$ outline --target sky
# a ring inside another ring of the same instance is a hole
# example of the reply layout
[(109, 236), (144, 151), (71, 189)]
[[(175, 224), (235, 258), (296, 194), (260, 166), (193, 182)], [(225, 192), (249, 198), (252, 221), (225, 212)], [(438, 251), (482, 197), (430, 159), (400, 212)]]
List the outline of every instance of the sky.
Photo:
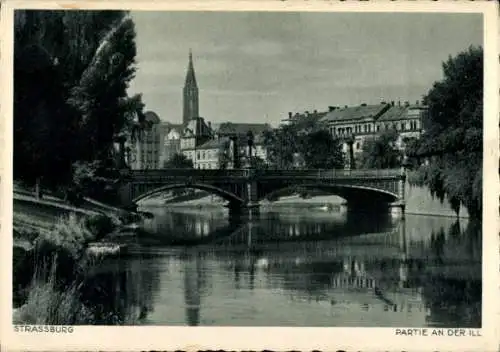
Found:
[(214, 123), (227, 121), (277, 124), (291, 112), (326, 111), (330, 105), (378, 104), (382, 101), (415, 101), (421, 99), (435, 81), (442, 78), (442, 62), (473, 45), (483, 45), (482, 14), (378, 13), (326, 13), (210, 12), (132, 12), (137, 34), (137, 73), (129, 88), (129, 94), (142, 93), (147, 110), (155, 111), (163, 121), (179, 124), (182, 120), (182, 93), (188, 62), (188, 53), (191, 48), (199, 91), (200, 116)]

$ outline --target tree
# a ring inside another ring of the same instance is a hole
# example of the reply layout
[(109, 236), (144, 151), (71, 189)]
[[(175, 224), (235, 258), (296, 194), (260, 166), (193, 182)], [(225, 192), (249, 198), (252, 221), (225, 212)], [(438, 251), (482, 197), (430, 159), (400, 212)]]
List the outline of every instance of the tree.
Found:
[(302, 154), (305, 165), (308, 168), (321, 168), (328, 169), (343, 168), (344, 164), (343, 155), (339, 141), (333, 138), (329, 132), (325, 130), (317, 130), (309, 133), (302, 138), (302, 142), (300, 148), (300, 153)]
[(361, 163), (363, 168), (372, 169), (381, 169), (394, 168), (400, 166), (402, 157), (401, 152), (397, 149), (396, 144), (398, 137), (397, 132), (393, 130), (383, 131), (381, 135), (373, 139), (367, 139), (364, 144), (361, 157)]
[(122, 17), (117, 19), (116, 24), (104, 36), (100, 41), (99, 45), (76, 85), (71, 88), (68, 103), (81, 114), (80, 127), (82, 139), (80, 141), (81, 150), (85, 151), (81, 157), (87, 160), (101, 159), (106, 158), (112, 147), (114, 135), (126, 126), (129, 109), (136, 109), (137, 101), (135, 97), (131, 102), (127, 95), (126, 90), (135, 73), (135, 60), (136, 52), (134, 23), (124, 12)]
[(268, 159), (272, 167), (282, 169), (290, 169), (294, 167), (294, 162), (296, 158), (296, 155), (299, 151), (299, 146), (300, 144), (298, 131), (292, 126), (284, 126), (280, 128), (263, 132), (264, 145), (266, 144)]
[(14, 178), (31, 183), (43, 177), (46, 186), (52, 187), (71, 182), (74, 169), (73, 164), (78, 161), (86, 161), (91, 170), (93, 160), (100, 159), (104, 165), (112, 152), (113, 137), (127, 126), (128, 119), (132, 116), (131, 111), (140, 112), (142, 108), (140, 96), (129, 98), (126, 93), (128, 82), (133, 78), (136, 49), (134, 26), (126, 11), (53, 11), (21, 10), (15, 12), (14, 50)]
[(183, 169), (187, 168), (192, 169), (194, 166), (192, 160), (187, 158), (184, 154), (179, 153), (175, 153), (170, 160), (166, 161), (164, 167), (168, 169), (168, 168), (177, 169)]
[(427, 159), (428, 163), (419, 167), (411, 179), (414, 183), (427, 185), (432, 193), (442, 201), (446, 196), (457, 213), (461, 204), (465, 206), (473, 219), (480, 219), (482, 211), (482, 176), (483, 74), (483, 53), (482, 48), (472, 47), (454, 57), (450, 57), (443, 65), (444, 78), (440, 81), (436, 82), (424, 98), (424, 102), (429, 108), (428, 116), (424, 122), (425, 130), (413, 152), (413, 156)]

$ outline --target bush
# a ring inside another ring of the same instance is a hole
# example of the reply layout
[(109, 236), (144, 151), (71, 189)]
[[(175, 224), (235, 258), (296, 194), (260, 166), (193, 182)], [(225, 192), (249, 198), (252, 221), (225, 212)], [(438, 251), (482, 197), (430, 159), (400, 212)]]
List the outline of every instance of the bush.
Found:
[(118, 225), (118, 220), (117, 220), (105, 215), (96, 215), (85, 218), (84, 225), (93, 235), (95, 240), (98, 240), (115, 230)]
[(83, 324), (92, 322), (90, 311), (82, 304), (75, 281), (61, 291), (58, 286), (56, 276), (57, 262), (55, 258), (50, 264), (51, 269), (48, 278), (43, 271), (47, 268), (38, 266), (28, 291), (26, 302), (19, 310), (14, 319), (14, 323), (32, 324), (41, 325), (54, 325)]

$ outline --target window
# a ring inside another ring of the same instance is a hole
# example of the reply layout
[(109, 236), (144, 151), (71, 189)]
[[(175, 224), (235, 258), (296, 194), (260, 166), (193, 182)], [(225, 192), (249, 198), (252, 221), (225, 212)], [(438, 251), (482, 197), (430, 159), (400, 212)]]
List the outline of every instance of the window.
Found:
[(200, 159), (200, 152), (198, 151), (196, 155), (197, 155), (197, 159)]
[(371, 125), (368, 125), (368, 131), (370, 134), (371, 130)]
[(204, 151), (202, 154), (202, 159), (205, 159), (206, 155)]
[(401, 125), (401, 129), (403, 132), (406, 128), (404, 127), (406, 127), (404, 122), (402, 122)]
[(376, 127), (376, 131), (379, 132), (380, 130), (380, 125), (377, 125)]
[(360, 148), (360, 144), (358, 141), (356, 144), (356, 149), (359, 150)]

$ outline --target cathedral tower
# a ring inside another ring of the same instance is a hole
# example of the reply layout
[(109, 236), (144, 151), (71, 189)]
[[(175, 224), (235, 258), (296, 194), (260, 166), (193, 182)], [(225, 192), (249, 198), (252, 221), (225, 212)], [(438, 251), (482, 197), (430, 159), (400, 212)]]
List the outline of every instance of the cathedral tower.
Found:
[(197, 86), (191, 51), (189, 53), (189, 61), (184, 88), (183, 89), (183, 124), (186, 125), (194, 118), (200, 117), (199, 116), (198, 87)]

